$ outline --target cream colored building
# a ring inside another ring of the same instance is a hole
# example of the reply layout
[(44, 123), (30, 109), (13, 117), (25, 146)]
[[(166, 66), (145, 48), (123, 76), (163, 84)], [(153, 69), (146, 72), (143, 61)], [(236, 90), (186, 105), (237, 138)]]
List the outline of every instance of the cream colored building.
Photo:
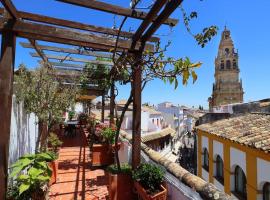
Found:
[(257, 200), (270, 200), (270, 114), (243, 114), (245, 115), (236, 116), (200, 125), (196, 127), (198, 137), (197, 162), (198, 176), (202, 177), (205, 180), (212, 183), (221, 190), (226, 191), (224, 192), (240, 199)]

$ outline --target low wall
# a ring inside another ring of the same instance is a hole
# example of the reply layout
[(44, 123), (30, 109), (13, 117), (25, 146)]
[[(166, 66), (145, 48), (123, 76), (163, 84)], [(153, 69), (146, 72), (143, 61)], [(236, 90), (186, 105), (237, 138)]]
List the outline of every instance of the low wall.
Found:
[[(144, 144), (142, 142), (141, 146), (142, 150), (141, 157), (143, 162), (152, 163), (158, 165), (164, 169), (166, 173), (165, 178), (168, 185), (169, 193), (169, 200), (179, 200), (198, 199), (221, 200), (227, 200), (236, 199), (232, 197), (217, 189), (213, 184), (209, 183), (198, 177), (192, 174), (183, 168), (178, 164), (172, 162), (165, 158), (159, 153), (153, 150)], [(122, 131), (121, 136), (124, 142), (124, 148), (121, 148), (119, 153), (121, 162), (126, 162), (130, 163), (131, 155), (131, 144), (130, 146), (131, 139), (131, 135)]]

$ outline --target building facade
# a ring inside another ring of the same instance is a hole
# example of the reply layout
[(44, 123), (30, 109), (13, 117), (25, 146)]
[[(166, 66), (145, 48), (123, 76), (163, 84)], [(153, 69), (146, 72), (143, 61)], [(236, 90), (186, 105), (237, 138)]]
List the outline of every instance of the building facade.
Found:
[(213, 84), (212, 95), (208, 100), (209, 104), (210, 111), (216, 106), (224, 105), (234, 103), (238, 103), (243, 102), (243, 94), (244, 94), (242, 86), (242, 82), (239, 78), (239, 73), (240, 71), (238, 63), (238, 51), (235, 50), (233, 42), (229, 31), (226, 27), (222, 33), (222, 37), (219, 45), (218, 54), (215, 60), (215, 83)]
[(231, 117), (227, 119), (223, 119), (197, 126), (197, 143), (198, 147), (197, 154), (197, 167), (198, 175), (205, 180), (212, 183), (218, 188), (226, 193), (239, 199), (258, 200), (266, 200), (270, 199), (270, 127), (270, 115), (261, 113), (253, 114), (248, 113), (243, 115)]

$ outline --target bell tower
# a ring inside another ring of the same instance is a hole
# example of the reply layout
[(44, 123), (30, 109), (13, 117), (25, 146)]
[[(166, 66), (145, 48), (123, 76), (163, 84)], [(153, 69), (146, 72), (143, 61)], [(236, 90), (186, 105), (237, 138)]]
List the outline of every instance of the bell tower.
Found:
[(209, 102), (209, 107), (211, 111), (214, 106), (224, 105), (234, 103), (238, 103), (243, 102), (243, 94), (244, 94), (242, 86), (242, 82), (239, 78), (239, 73), (240, 71), (238, 63), (238, 51), (234, 50), (234, 45), (231, 37), (230, 32), (226, 27), (222, 33), (221, 41), (219, 45), (218, 54), (215, 60), (215, 83), (213, 84), (212, 95), (208, 100)]

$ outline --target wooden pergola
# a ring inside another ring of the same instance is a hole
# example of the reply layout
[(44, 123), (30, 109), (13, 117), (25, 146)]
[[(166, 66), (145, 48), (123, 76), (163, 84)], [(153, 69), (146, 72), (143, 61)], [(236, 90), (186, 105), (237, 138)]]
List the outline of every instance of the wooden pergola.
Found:
[[(22, 47), (35, 49), (36, 53), (30, 54), (34, 57), (39, 57), (46, 63), (48, 67), (61, 67), (73, 69), (75, 68), (79, 69), (83, 68), (85, 63), (113, 65), (111, 62), (69, 57), (68, 55), (64, 58), (59, 55), (54, 55), (46, 54), (45, 51), (87, 56), (93, 58), (100, 57), (107, 58), (111, 58), (114, 51), (129, 54), (133, 57), (135, 61), (132, 67), (133, 85), (132, 83), (133, 103), (132, 158), (132, 165), (134, 169), (140, 162), (141, 140), (141, 77), (142, 71), (140, 62), (143, 51), (154, 51), (154, 43), (160, 39), (152, 36), (162, 24), (166, 25), (175, 26), (179, 20), (168, 18), (182, 2), (182, 0), (156, 0), (148, 12), (118, 6), (95, 0), (55, 0), (64, 3), (96, 10), (99, 11), (141, 20), (141, 24), (135, 32), (128, 32), (66, 20), (17, 10), (11, 0), (0, 0), (5, 8), (0, 8), (0, 28), (2, 35), (2, 41), (0, 67), (0, 128), (1, 132), (0, 149), (0, 198), (3, 200), (7, 187), (9, 147), (13, 85), (13, 77), (16, 43), (16, 37), (20, 37), (28, 39), (29, 43), (21, 43)], [(37, 44), (40, 41), (50, 42), (56, 44), (49, 46)], [(63, 48), (56, 45), (61, 44), (75, 46), (78, 48)], [(83, 65), (67, 63), (66, 61), (79, 62), (84, 63)], [(116, 47), (116, 37), (120, 36)], [(61, 60), (61, 62), (53, 62), (50, 60)]]

